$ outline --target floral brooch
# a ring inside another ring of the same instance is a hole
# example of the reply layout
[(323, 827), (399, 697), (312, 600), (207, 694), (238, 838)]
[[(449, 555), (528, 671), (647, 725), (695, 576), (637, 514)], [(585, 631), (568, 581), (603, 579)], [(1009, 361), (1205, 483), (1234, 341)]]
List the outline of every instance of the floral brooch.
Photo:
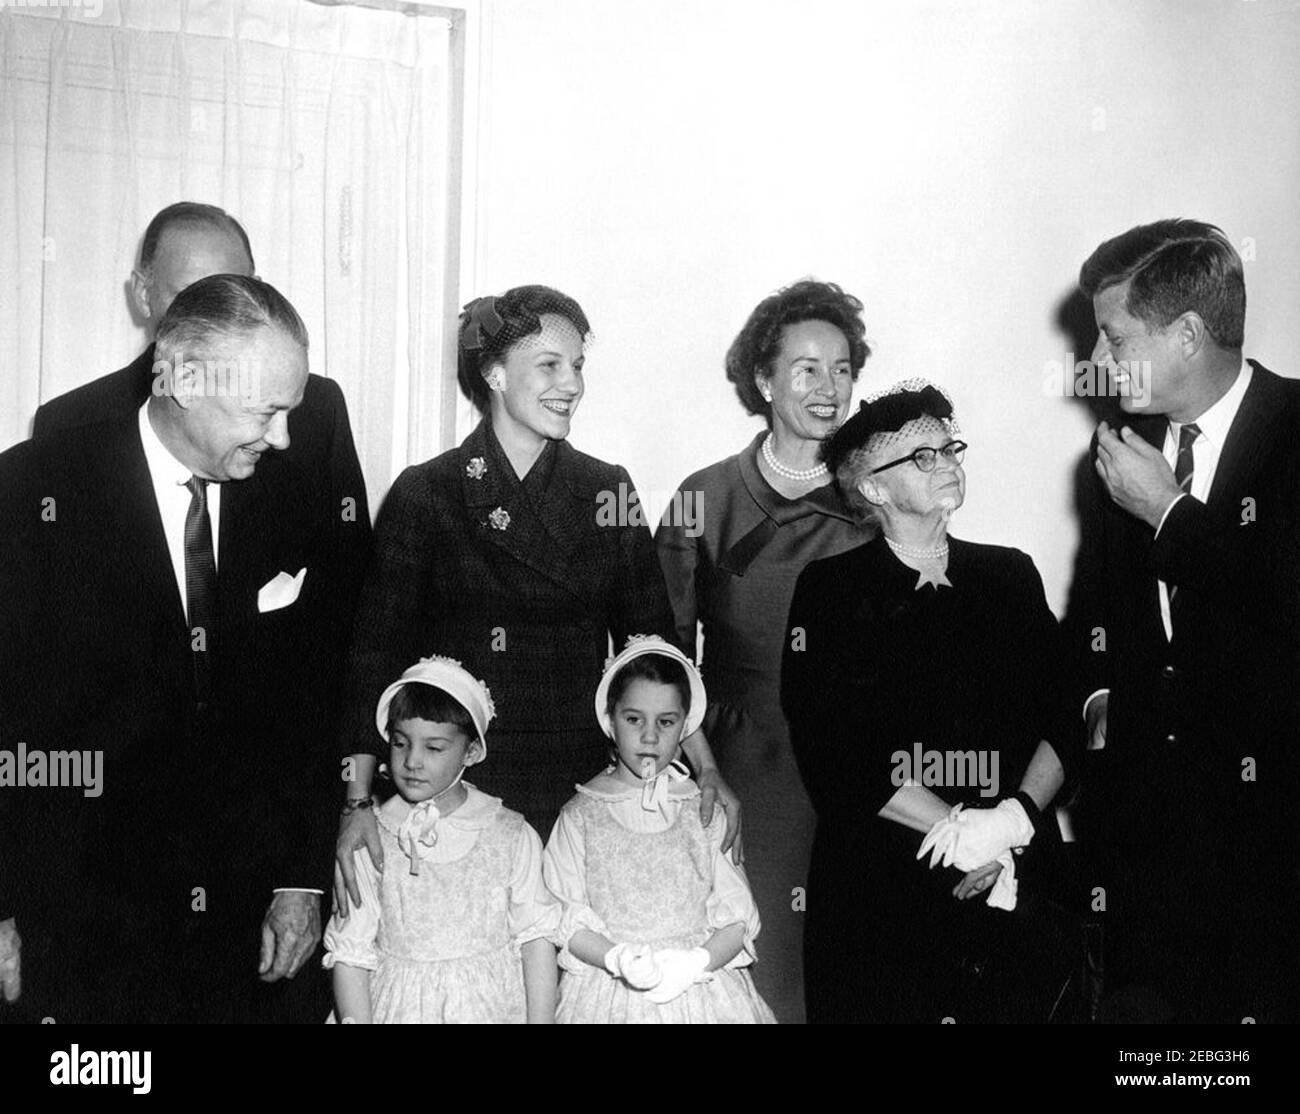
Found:
[(488, 520), (493, 529), (504, 531), (507, 529), (510, 523), (510, 515), (505, 509), (498, 507), (488, 515)]
[(469, 478), (477, 480), (482, 478), (488, 470), (484, 457), (476, 457), (470, 459), (466, 466), (466, 473)]

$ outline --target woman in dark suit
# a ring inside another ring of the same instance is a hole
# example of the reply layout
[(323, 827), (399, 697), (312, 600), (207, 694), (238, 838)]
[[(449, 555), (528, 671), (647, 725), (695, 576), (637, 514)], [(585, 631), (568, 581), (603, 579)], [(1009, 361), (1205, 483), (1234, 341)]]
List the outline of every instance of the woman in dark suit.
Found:
[(779, 699), (779, 674), (787, 611), (797, 577), (808, 562), (857, 546), (872, 535), (857, 523), (817, 456), (823, 442), (846, 417), (853, 385), (868, 355), (861, 303), (834, 284), (803, 280), (771, 295), (756, 307), (726, 354), (726, 372), (746, 410), (767, 424), (741, 452), (687, 477), (673, 506), (702, 513), (667, 515), (655, 536), (682, 645), (694, 647), (698, 622), (702, 625), (711, 714), (705, 728), (725, 777), (746, 802), (746, 867), (763, 923), (754, 981), (782, 1024), (804, 1021), (802, 965), (803, 895), (815, 815), (799, 780)]
[[(1056, 622), (1031, 559), (1020, 551), (950, 539), (946, 523), (964, 499), (963, 452), (947, 397), (933, 386), (911, 382), (867, 404), (830, 439), (825, 460), (857, 513), (879, 524), (882, 533), (866, 545), (808, 565), (798, 580), (789, 614), (780, 690), (798, 762), (818, 817), (808, 891), (804, 970), (810, 1022), (1046, 1020), (1069, 969), (1061, 916), (1041, 897), (1054, 869), (1059, 831), (1049, 808), (1083, 739), (1069, 712)], [(966, 873), (933, 869), (916, 859), (925, 834), (939, 861)], [(1038, 883), (1019, 886), (1016, 871)]]
[[(352, 849), (364, 843), (377, 853), (368, 801), (369, 781), (382, 742), (374, 727), (374, 706), (383, 688), (420, 657), (435, 653), (455, 658), (487, 682), (496, 703), (491, 760), (475, 771), (475, 784), (524, 814), (545, 839), (575, 783), (588, 780), (607, 758), (607, 743), (595, 719), (592, 702), (612, 636), (616, 649), (633, 633), (673, 634), (672, 616), (650, 533), (642, 522), (609, 521), (610, 496), (633, 488), (626, 470), (575, 451), (565, 439), (584, 392), (584, 346), (591, 327), (577, 301), (545, 286), (525, 286), (469, 303), (461, 319), (458, 382), (486, 416), (460, 447), (404, 471), (393, 484), (376, 523), (373, 559), (362, 594), (349, 663), (343, 746), (358, 775), (348, 788), (337, 859), (346, 879), (351, 872)], [(699, 733), (687, 742), (687, 751), (710, 795), (720, 793), (732, 828), (739, 808), (717, 777), (707, 744)]]

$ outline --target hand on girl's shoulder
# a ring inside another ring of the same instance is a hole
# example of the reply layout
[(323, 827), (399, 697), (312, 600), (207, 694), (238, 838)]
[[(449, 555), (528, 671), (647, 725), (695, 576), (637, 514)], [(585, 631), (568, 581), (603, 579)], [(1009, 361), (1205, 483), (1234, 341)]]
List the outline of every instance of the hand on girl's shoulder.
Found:
[[(705, 824), (701, 816), (701, 826), (708, 835), (715, 838), (719, 843), (726, 835), (726, 819), (725, 809), (716, 803), (709, 823)], [(696, 796), (688, 802), (698, 815), (702, 806), (702, 797)]]

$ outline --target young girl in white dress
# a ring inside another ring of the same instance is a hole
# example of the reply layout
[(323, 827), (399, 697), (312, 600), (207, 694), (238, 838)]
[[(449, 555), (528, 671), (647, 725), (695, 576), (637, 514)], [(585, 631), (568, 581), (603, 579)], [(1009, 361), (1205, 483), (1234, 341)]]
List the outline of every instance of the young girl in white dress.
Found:
[(397, 793), (375, 809), (386, 869), (378, 873), (364, 850), (356, 851), (357, 876), (363, 901), (343, 917), (336, 910), (325, 933), (325, 967), (333, 970), (337, 1018), (358, 1023), (553, 1023), (557, 973), (554, 943), (562, 911), (541, 880), (542, 841), (520, 815), (461, 780), (466, 768), (486, 758), (486, 727), (494, 712), (488, 689), (452, 659), (433, 656), (410, 668), (380, 696), (376, 725), (389, 744), (389, 771)]
[(678, 761), (682, 739), (698, 728), (707, 703), (698, 670), (683, 654), (657, 636), (636, 636), (607, 667), (596, 694), (596, 715), (612, 742), (612, 765), (583, 786), (561, 811), (544, 853), (546, 884), (564, 905), (558, 1020), (563, 1023), (773, 1023), (774, 1017), (755, 989), (746, 967), (754, 961), (759, 918), (743, 873), (720, 852), (725, 826), (719, 814), (708, 828), (700, 822), (699, 789)]

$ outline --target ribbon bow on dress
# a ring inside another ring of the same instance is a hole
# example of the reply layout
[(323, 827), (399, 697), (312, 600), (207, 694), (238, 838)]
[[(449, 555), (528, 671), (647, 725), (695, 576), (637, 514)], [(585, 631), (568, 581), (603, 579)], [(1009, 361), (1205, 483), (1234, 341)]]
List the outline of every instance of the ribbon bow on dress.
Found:
[(937, 590), (940, 586), (954, 587), (946, 575), (947, 567), (947, 557), (940, 559), (917, 559), (918, 580), (914, 589), (919, 591), (924, 586), (931, 585)]
[(659, 775), (654, 773), (655, 760), (648, 758), (641, 763), (641, 776), (644, 781), (641, 799), (641, 808), (648, 812), (658, 812), (667, 818), (668, 793), (670, 782), (685, 780), (689, 775), (676, 763), (670, 763)]
[(420, 846), (432, 848), (438, 842), (436, 829), (442, 815), (432, 800), (426, 800), (414, 806), (398, 827), (397, 840), (399, 847), (410, 858), (410, 874), (419, 876), (420, 871)]

